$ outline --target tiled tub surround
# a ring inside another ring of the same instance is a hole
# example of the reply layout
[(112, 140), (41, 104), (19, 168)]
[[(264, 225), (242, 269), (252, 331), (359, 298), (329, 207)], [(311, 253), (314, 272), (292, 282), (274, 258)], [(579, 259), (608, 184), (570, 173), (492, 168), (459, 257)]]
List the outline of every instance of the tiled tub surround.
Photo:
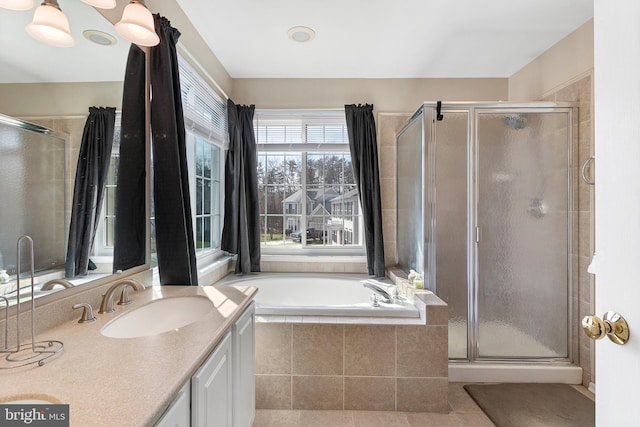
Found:
[[(70, 405), (70, 426), (112, 425), (127, 426), (152, 426), (172, 402), (181, 388), (191, 377), (250, 303), (257, 289), (249, 287), (227, 287), (155, 286), (144, 291), (130, 293), (132, 304), (109, 314), (94, 313), (98, 319), (93, 323), (77, 324), (80, 314), (71, 308), (72, 303), (79, 302), (76, 296), (50, 304), (58, 313), (71, 313), (73, 319), (37, 333), (36, 340), (53, 339), (64, 342), (64, 348), (59, 356), (48, 360), (43, 367), (32, 365), (21, 368), (0, 371), (0, 402), (19, 398), (45, 398)], [(208, 296), (215, 308), (199, 320), (181, 328), (149, 337), (122, 339), (107, 338), (101, 335), (100, 329), (112, 319), (151, 300), (188, 295)], [(56, 317), (43, 306), (42, 312), (37, 314), (38, 319), (51, 313), (51, 321)]]
[(399, 319), (377, 319), (339, 318), (320, 316), (256, 316), (256, 408), (264, 409), (378, 410), (383, 411), (447, 412), (448, 369), (447, 364), (448, 335), (447, 328), (448, 306), (434, 294), (426, 291), (415, 296), (426, 305), (426, 322), (419, 325), (388, 324)]

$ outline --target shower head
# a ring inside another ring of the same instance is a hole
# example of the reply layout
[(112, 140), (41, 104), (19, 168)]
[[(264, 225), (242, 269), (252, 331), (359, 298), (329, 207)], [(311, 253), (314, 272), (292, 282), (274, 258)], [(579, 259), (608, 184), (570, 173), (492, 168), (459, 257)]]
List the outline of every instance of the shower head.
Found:
[(503, 123), (508, 127), (512, 129), (518, 130), (526, 128), (526, 119), (523, 115), (519, 114), (510, 114), (503, 117)]

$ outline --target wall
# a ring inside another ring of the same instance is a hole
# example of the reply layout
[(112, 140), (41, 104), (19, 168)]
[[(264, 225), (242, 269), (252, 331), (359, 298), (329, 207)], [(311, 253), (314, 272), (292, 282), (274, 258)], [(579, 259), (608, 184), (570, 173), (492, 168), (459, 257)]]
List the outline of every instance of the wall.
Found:
[(90, 106), (111, 106), (120, 109), (122, 101), (122, 82), (87, 82), (85, 83), (36, 83), (14, 84), (0, 84), (0, 113), (15, 117), (57, 117), (76, 116), (80, 115), (86, 117)]
[[(234, 79), (233, 84), (234, 101), (239, 104), (255, 104), (256, 108), (273, 109), (330, 109), (343, 108), (344, 104), (359, 103), (373, 103), (377, 124), (385, 261), (386, 266), (396, 265), (396, 214), (395, 210), (396, 188), (396, 134), (424, 101), (442, 99), (448, 101), (482, 101), (507, 99), (508, 79), (462, 79), (444, 79)], [(287, 263), (266, 262), (268, 258), (263, 257), (264, 271), (328, 271), (326, 263), (291, 262)], [(364, 263), (335, 263), (330, 271), (363, 272)]]
[(593, 20), (590, 20), (546, 51), (513, 75), (508, 80), (508, 100), (513, 101), (525, 101), (538, 100), (546, 94), (563, 86), (587, 72), (593, 70)]
[(528, 100), (566, 101), (576, 103), (579, 109), (577, 158), (574, 163), (574, 180), (577, 211), (574, 212), (574, 237), (572, 259), (576, 281), (574, 288), (572, 303), (575, 308), (575, 316), (571, 318), (572, 331), (576, 337), (574, 350), (577, 355), (576, 360), (583, 369), (583, 384), (587, 386), (594, 381), (594, 343), (580, 329), (580, 318), (593, 312), (594, 277), (586, 272), (595, 248), (594, 235), (594, 188), (579, 178), (579, 168), (594, 153), (593, 118), (593, 19), (583, 25), (512, 76), (509, 80), (509, 100), (515, 101)]
[(430, 79), (233, 79), (233, 97), (236, 104), (255, 104), (256, 108), (275, 109), (299, 109), (342, 108), (345, 104), (362, 103), (373, 104), (377, 112), (413, 112), (425, 101), (443, 100), (448, 101), (483, 101), (506, 100), (508, 95), (508, 79), (497, 78), (493, 79), (487, 78), (470, 79), (460, 78), (434, 78)]

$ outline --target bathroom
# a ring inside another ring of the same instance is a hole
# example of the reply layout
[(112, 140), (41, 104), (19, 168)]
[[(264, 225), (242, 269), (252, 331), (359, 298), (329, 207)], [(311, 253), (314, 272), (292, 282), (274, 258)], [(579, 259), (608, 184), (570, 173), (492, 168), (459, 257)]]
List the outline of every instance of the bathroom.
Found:
[[(589, 20), (525, 66), (507, 77), (487, 78), (362, 79), (356, 78), (342, 79), (232, 78), (200, 38), (182, 10), (187, 5), (149, 0), (147, 4), (150, 10), (166, 16), (182, 33), (182, 41), (193, 58), (207, 70), (208, 76), (239, 104), (254, 104), (261, 109), (334, 109), (350, 102), (372, 103), (375, 107), (380, 158), (380, 174), (386, 265), (393, 266), (397, 243), (395, 213), (396, 185), (396, 134), (425, 100), (435, 100), (477, 102), (490, 100), (527, 101), (563, 101), (576, 103), (579, 109), (577, 155), (574, 167), (578, 168), (595, 153), (593, 114), (594, 22)], [(603, 314), (594, 308), (595, 278), (586, 271), (595, 250), (594, 187), (576, 179), (577, 217), (572, 257), (576, 279), (576, 290), (573, 295), (575, 337), (578, 348), (575, 361), (582, 370), (581, 383), (588, 388), (595, 380), (594, 343), (579, 330), (579, 320), (587, 314)], [(350, 256), (340, 260), (319, 257), (299, 262), (283, 255), (265, 253), (262, 257), (262, 271), (342, 272), (365, 273), (366, 269), (362, 256)], [(88, 104), (120, 105), (122, 89), (106, 89), (112, 98), (81, 100), (76, 107), (58, 111), (59, 116), (74, 117), (76, 129), (82, 125)], [(40, 112), (28, 109), (3, 93), (0, 102), (0, 113), (16, 117), (41, 117), (52, 115), (41, 106)], [(216, 282), (231, 269), (225, 260), (215, 260), (210, 267), (199, 267), (201, 284)], [(96, 292), (111, 281), (107, 276), (104, 282), (91, 283), (86, 290), (96, 284)], [(124, 59), (120, 58), (120, 67), (124, 70)], [(148, 269), (141, 266), (140, 273)]]

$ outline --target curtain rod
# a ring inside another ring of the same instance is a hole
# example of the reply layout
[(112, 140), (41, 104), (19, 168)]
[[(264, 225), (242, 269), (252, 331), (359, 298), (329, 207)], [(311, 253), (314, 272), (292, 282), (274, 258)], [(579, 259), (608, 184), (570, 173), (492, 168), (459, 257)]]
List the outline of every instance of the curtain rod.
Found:
[(199, 71), (209, 82), (213, 84), (216, 90), (227, 100), (230, 98), (213, 77), (204, 69), (200, 63), (180, 41), (177, 45), (180, 54), (188, 58), (191, 65)]

